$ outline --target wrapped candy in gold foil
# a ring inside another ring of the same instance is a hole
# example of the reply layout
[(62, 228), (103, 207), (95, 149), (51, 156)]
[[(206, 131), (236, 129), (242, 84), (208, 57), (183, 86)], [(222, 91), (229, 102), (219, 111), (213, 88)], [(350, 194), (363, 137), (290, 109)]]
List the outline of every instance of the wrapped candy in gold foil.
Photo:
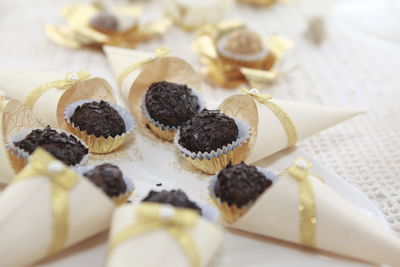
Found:
[(0, 97), (0, 162), (1, 168), (0, 183), (8, 183), (14, 177), (16, 173), (22, 169), (26, 162), (22, 159), (18, 159), (12, 155), (10, 151), (6, 147), (8, 138), (13, 134), (24, 128), (27, 128), (43, 126), (41, 122), (33, 116), (32, 112), (21, 103), (17, 101), (4, 98), (5, 97)]
[(201, 1), (197, 0), (162, 0), (162, 6), (166, 15), (172, 19), (176, 25), (177, 25), (188, 31), (194, 30), (206, 23), (215, 23), (222, 19), (232, 0), (205, 0)]
[(112, 214), (116, 206), (111, 199), (87, 179), (82, 177), (39, 147), (29, 159), (28, 165), (13, 179), (11, 184), (0, 194), (0, 236), (0, 266), (28, 266), (44, 258), (105, 230), (109, 227)]
[[(173, 266), (177, 267), (190, 266), (196, 267), (207, 266), (221, 243), (222, 239), (222, 233), (215, 225), (201, 216), (195, 211), (189, 209), (179, 208), (175, 208), (169, 205), (163, 205), (156, 203), (143, 203), (139, 205), (125, 205), (118, 208), (114, 214), (112, 224), (110, 235), (109, 252), (106, 265), (108, 267), (143, 266), (149, 267), (164, 266)], [(158, 253), (162, 253), (162, 257), (153, 257)]]
[[(255, 200), (255, 202), (247, 206), (246, 210), (231, 220), (226, 221), (226, 226), (299, 244), (308, 247), (327, 251), (364, 261), (377, 264), (388, 264), (392, 266), (400, 266), (400, 239), (396, 235), (356, 206), (351, 203), (324, 184), (322, 174), (312, 172), (312, 164), (304, 159), (298, 159), (277, 177), (271, 186)], [(217, 176), (210, 181), (210, 192), (211, 196), (224, 214), (224, 206), (228, 206), (232, 211), (237, 205), (230, 205), (226, 202), (221, 202), (215, 195), (214, 187)]]
[(108, 9), (96, 4), (81, 4), (69, 4), (61, 9), (61, 16), (66, 20), (66, 25), (59, 26), (55, 25), (46, 25), (45, 30), (48, 37), (56, 43), (71, 48), (80, 48), (86, 46), (95, 46), (100, 47), (104, 44), (127, 47), (135, 47), (137, 43), (147, 40), (157, 35), (162, 34), (167, 30), (171, 23), (168, 19), (164, 19), (146, 24), (141, 24), (137, 21), (142, 9), (134, 5), (122, 6), (118, 6)]
[(199, 29), (197, 37), (193, 45), (193, 47), (199, 54), (206, 67), (207, 76), (217, 84), (229, 88), (234, 88), (247, 81), (253, 87), (262, 87), (275, 80), (285, 72), (277, 69), (276, 66), (288, 50), (292, 48), (293, 42), (286, 38), (278, 35), (273, 35), (263, 38), (256, 33), (246, 28), (243, 22), (239, 21), (224, 21), (217, 24), (208, 24)]

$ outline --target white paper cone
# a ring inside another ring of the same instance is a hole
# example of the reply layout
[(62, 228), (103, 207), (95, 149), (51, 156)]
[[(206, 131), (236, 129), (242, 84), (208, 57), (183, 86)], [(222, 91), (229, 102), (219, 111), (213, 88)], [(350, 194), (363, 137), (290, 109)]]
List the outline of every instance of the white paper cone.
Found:
[(202, 25), (206, 23), (215, 23), (219, 21), (224, 15), (232, 0), (204, 0), (200, 1), (196, 0), (163, 0), (162, 5), (164, 12), (179, 25), (186, 29), (191, 30)]
[(10, 151), (8, 151), (6, 147), (7, 141), (9, 136), (25, 127), (38, 127), (43, 125), (33, 116), (30, 110), (23, 106), (20, 102), (13, 100), (7, 100), (0, 97), (0, 162), (1, 168), (0, 179), (0, 183), (8, 183), (23, 166), (18, 163), (23, 163), (16, 160), (10, 160), (14, 158), (10, 156)]
[[(8, 267), (29, 265), (47, 256), (53, 233), (53, 216), (51, 208), (51, 203), (50, 192), (51, 188), (49, 178), (45, 176), (39, 176), (17, 182), (8, 186), (0, 196), (0, 237), (0, 266), (6, 266)], [(81, 178), (77, 185), (70, 191), (68, 196), (69, 202), (69, 231), (66, 243), (64, 248), (68, 247), (74, 244), (106, 229), (109, 227), (112, 214), (115, 207), (112, 201), (97, 188), (84, 178)]]
[[(190, 266), (187, 256), (184, 251), (175, 240), (171, 237), (169, 233), (163, 230), (157, 230), (142, 234), (117, 246), (108, 256), (106, 267), (121, 267), (142, 266), (151, 267), (166, 266), (183, 267)], [(195, 243), (201, 258), (201, 266), (207, 266), (210, 261), (222, 242), (222, 233), (216, 226), (201, 217), (196, 226), (189, 231), (190, 235)], [(135, 221), (135, 217), (137, 205), (124, 205), (116, 210), (113, 217), (112, 226), (110, 234), (111, 238), (122, 230), (132, 225)]]
[[(318, 179), (313, 177), (312, 183), (317, 213), (317, 248), (369, 262), (383, 264), (391, 264), (395, 266), (400, 266), (400, 239), (380, 224), (369, 217), (361, 210), (344, 199)], [(230, 226), (235, 228), (296, 243), (300, 243), (299, 183), (294, 177), (283, 176), (259, 198), (256, 202), (240, 219)]]
[[(201, 82), (199, 77), (193, 68), (184, 60), (180, 58), (171, 56), (164, 56), (156, 59), (130, 73), (123, 81), (120, 88), (122, 96), (130, 108), (133, 114), (138, 120), (142, 119), (141, 102), (144, 95), (148, 87), (154, 82), (166, 81), (175, 83), (186, 84), (187, 86), (200, 92), (200, 86)], [(116, 78), (128, 67), (150, 58), (155, 53), (152, 53), (109, 46), (104, 46), (103, 48), (113, 71)]]
[[(65, 128), (65, 123), (63, 118), (63, 114), (65, 107), (72, 103), (82, 99), (101, 99), (110, 102), (115, 103), (111, 87), (103, 78), (90, 78), (79, 82), (70, 88), (65, 90), (54, 88), (48, 90), (42, 94), (34, 105), (32, 111), (34, 115), (46, 123), (53, 127)], [(66, 74), (57, 74), (44, 72), (40, 72), (20, 70), (0, 70), (0, 89), (4, 91), (8, 97), (19, 101), (23, 103), (31, 91), (40, 86), (46, 83), (57, 80), (62, 80), (66, 79)]]
[[(250, 142), (250, 150), (245, 163), (251, 163), (255, 162), (287, 147), (287, 136), (284, 128), (279, 120), (273, 112), (263, 104), (259, 102), (249, 95), (240, 94), (226, 98), (220, 106), (221, 111), (227, 115), (237, 117), (251, 124), (253, 135)], [(343, 109), (282, 100), (276, 99), (269, 100), (276, 104), (288, 114), (292, 121), (296, 129), (298, 142), (321, 131), (353, 117), (364, 112), (357, 110)]]

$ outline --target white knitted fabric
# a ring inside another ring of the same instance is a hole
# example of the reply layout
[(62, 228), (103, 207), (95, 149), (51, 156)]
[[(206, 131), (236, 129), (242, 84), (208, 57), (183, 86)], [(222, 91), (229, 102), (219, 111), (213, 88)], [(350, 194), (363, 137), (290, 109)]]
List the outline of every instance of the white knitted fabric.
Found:
[[(287, 4), (280, 4), (268, 9), (257, 9), (244, 5), (235, 4), (227, 18), (240, 18), (246, 21), (248, 25), (262, 33), (279, 33), (295, 40), (296, 48), (286, 58), (287, 65), (298, 63), (300, 67), (289, 76), (284, 77), (267, 91), (274, 96), (292, 100), (329, 105), (359, 108), (367, 110), (366, 114), (324, 132), (301, 143), (301, 147), (337, 172), (343, 178), (366, 193), (383, 212), (394, 229), (400, 234), (400, 110), (399, 106), (400, 90), (400, 52), (361, 42), (343, 33), (328, 17), (332, 5), (346, 1), (310, 0), (293, 1)], [(96, 75), (108, 78), (112, 84), (116, 84), (104, 55), (99, 51), (85, 49), (76, 51), (57, 46), (46, 38), (43, 29), (44, 23), (59, 23), (58, 10), (67, 0), (0, 0), (0, 68), (19, 68), (66, 72), (82, 68)], [(172, 48), (180, 56), (191, 62), (200, 71), (201, 67), (198, 56), (189, 48), (195, 34), (184, 32), (177, 28), (172, 28), (164, 37), (139, 46), (140, 49), (152, 51), (162, 44)], [(329, 37), (322, 46), (316, 47), (303, 37), (309, 15), (323, 15), (328, 21)], [(161, 15), (158, 0), (137, 2), (145, 7), (143, 21), (148, 21)], [(220, 89), (204, 84), (207, 91), (207, 97), (219, 100), (237, 91)]]

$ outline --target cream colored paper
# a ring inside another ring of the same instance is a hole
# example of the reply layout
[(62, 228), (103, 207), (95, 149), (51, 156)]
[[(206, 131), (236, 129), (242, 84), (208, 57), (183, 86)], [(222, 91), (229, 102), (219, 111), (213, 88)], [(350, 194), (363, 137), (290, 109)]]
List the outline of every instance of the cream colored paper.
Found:
[(177, 25), (181, 26), (185, 29), (189, 30), (193, 30), (202, 25), (206, 23), (215, 23), (222, 19), (232, 0), (204, 0), (200, 1), (196, 0), (162, 0), (162, 6), (165, 13), (174, 20)]
[[(100, 99), (114, 103), (115, 101), (112, 90), (108, 82), (101, 78), (89, 78), (79, 82), (67, 90), (53, 88), (47, 91), (38, 99), (32, 109), (33, 114), (44, 122), (51, 125), (53, 127), (66, 129), (66, 125), (63, 116), (64, 109), (70, 104), (79, 100), (86, 99)], [(67, 74), (57, 74), (44, 72), (40, 72), (20, 70), (0, 70), (0, 89), (6, 93), (8, 97), (19, 101), (23, 103), (31, 91), (44, 84), (53, 81), (66, 79)]]
[[(156, 230), (140, 235), (119, 245), (108, 257), (106, 267), (119, 267), (144, 266), (149, 267), (166, 266), (183, 267), (190, 266), (187, 257), (182, 249), (174, 239), (166, 232), (162, 230)], [(189, 232), (197, 247), (198, 252), (201, 256), (201, 266), (207, 266), (211, 259), (222, 242), (222, 233), (216, 226), (204, 219), (199, 219), (197, 225)], [(111, 238), (123, 229), (131, 225), (135, 222), (135, 213), (137, 205), (125, 205), (117, 209), (114, 214), (110, 234)]]
[[(46, 257), (51, 242), (53, 230), (50, 192), (51, 188), (49, 180), (46, 176), (40, 176), (18, 182), (7, 187), (0, 196), (0, 266), (5, 266), (9, 267), (18, 266), (26, 266)], [(87, 238), (108, 228), (110, 224), (111, 217), (115, 207), (112, 201), (103, 193), (86, 179), (82, 177), (77, 185), (69, 192), (69, 221), (70, 229), (66, 243), (65, 248)]]
[[(199, 77), (196, 72), (189, 63), (180, 58), (172, 56), (167, 56), (165, 57), (157, 58), (134, 71), (123, 80), (120, 89), (123, 98), (129, 106), (133, 114), (139, 122), (143, 120), (143, 116), (140, 105), (143, 97), (148, 87), (154, 82), (165, 81), (178, 83), (187, 85), (191, 88), (200, 91), (200, 86), (201, 82)], [(123, 71), (128, 67), (148, 59), (154, 55), (154, 53), (152, 53), (108, 46), (103, 47), (115, 76), (118, 78)]]
[(1, 171), (0, 178), (0, 183), (8, 183), (15, 175), (19, 171), (22, 166), (18, 161), (12, 161), (9, 152), (6, 147), (7, 140), (10, 135), (24, 128), (39, 127), (43, 125), (33, 116), (30, 110), (23, 106), (20, 102), (13, 100), (8, 100), (0, 98), (0, 158)]
[[(273, 112), (264, 105), (248, 95), (243, 94), (239, 94), (227, 98), (221, 103), (220, 107), (221, 111), (230, 116), (236, 117), (248, 123), (252, 128), (252, 136), (250, 142), (250, 150), (245, 162), (250, 163), (255, 162), (287, 147), (287, 136), (281, 123)], [(288, 114), (295, 126), (297, 133), (297, 142), (301, 141), (306, 138), (328, 128), (362, 113), (362, 111), (329, 107), (276, 99), (269, 100), (278, 105)]]
[[(317, 178), (311, 177), (317, 212), (317, 248), (373, 263), (400, 265), (400, 240), (391, 232), (358, 208), (340, 196)], [(283, 176), (260, 197), (250, 210), (230, 227), (285, 240), (290, 242), (299, 243), (300, 237), (299, 186), (298, 182), (295, 178), (288, 176)]]

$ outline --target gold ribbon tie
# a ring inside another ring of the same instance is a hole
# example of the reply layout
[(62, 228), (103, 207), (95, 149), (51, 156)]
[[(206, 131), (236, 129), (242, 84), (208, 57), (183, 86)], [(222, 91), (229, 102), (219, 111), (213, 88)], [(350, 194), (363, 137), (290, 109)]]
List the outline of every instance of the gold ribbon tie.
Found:
[(68, 238), (69, 230), (69, 205), (68, 194), (70, 190), (74, 188), (79, 181), (79, 175), (69, 169), (59, 161), (55, 159), (42, 148), (39, 148), (30, 156), (28, 165), (14, 178), (13, 183), (19, 182), (23, 180), (34, 178), (38, 178), (38, 176), (47, 176), (51, 184), (51, 204), (53, 219), (53, 234), (51, 243), (48, 252), (49, 255), (61, 250), (64, 246)]
[(142, 61), (133, 64), (127, 67), (122, 71), (118, 77), (118, 84), (121, 88), (123, 82), (127, 77), (128, 76), (136, 70), (143, 67), (157, 59), (167, 56), (171, 51), (170, 49), (165, 47), (161, 47), (155, 51), (155, 53), (150, 54), (150, 56)]
[(61, 90), (66, 90), (70, 88), (77, 83), (85, 79), (90, 78), (91, 74), (83, 70), (73, 73), (68, 73), (64, 79), (52, 81), (46, 83), (32, 90), (26, 97), (24, 101), (24, 104), (31, 109), (32, 109), (35, 104), (40, 97), (46, 92), (51, 89), (54, 88)]
[(195, 211), (173, 207), (169, 205), (163, 205), (152, 203), (144, 203), (137, 207), (136, 214), (137, 219), (134, 224), (122, 230), (113, 237), (110, 244), (110, 253), (121, 244), (139, 235), (158, 230), (164, 230), (168, 232), (184, 251), (193, 267), (199, 267), (201, 262), (199, 253), (193, 240), (188, 231), (190, 228), (194, 227), (200, 217)]
[(245, 89), (241, 89), (242, 92), (249, 95), (264, 105), (273, 112), (280, 122), (284, 129), (286, 133), (287, 137), (287, 147), (291, 147), (297, 143), (297, 131), (295, 126), (288, 113), (281, 108), (280, 106), (271, 101), (272, 96), (268, 94), (263, 94), (259, 93), (258, 89), (253, 89), (249, 90)]
[(300, 202), (299, 206), (300, 216), (300, 243), (306, 246), (316, 248), (317, 221), (317, 214), (315, 201), (315, 197), (312, 186), (311, 181), (311, 176), (309, 170), (313, 165), (303, 159), (298, 159), (288, 170), (289, 174), (299, 182), (299, 194)]

